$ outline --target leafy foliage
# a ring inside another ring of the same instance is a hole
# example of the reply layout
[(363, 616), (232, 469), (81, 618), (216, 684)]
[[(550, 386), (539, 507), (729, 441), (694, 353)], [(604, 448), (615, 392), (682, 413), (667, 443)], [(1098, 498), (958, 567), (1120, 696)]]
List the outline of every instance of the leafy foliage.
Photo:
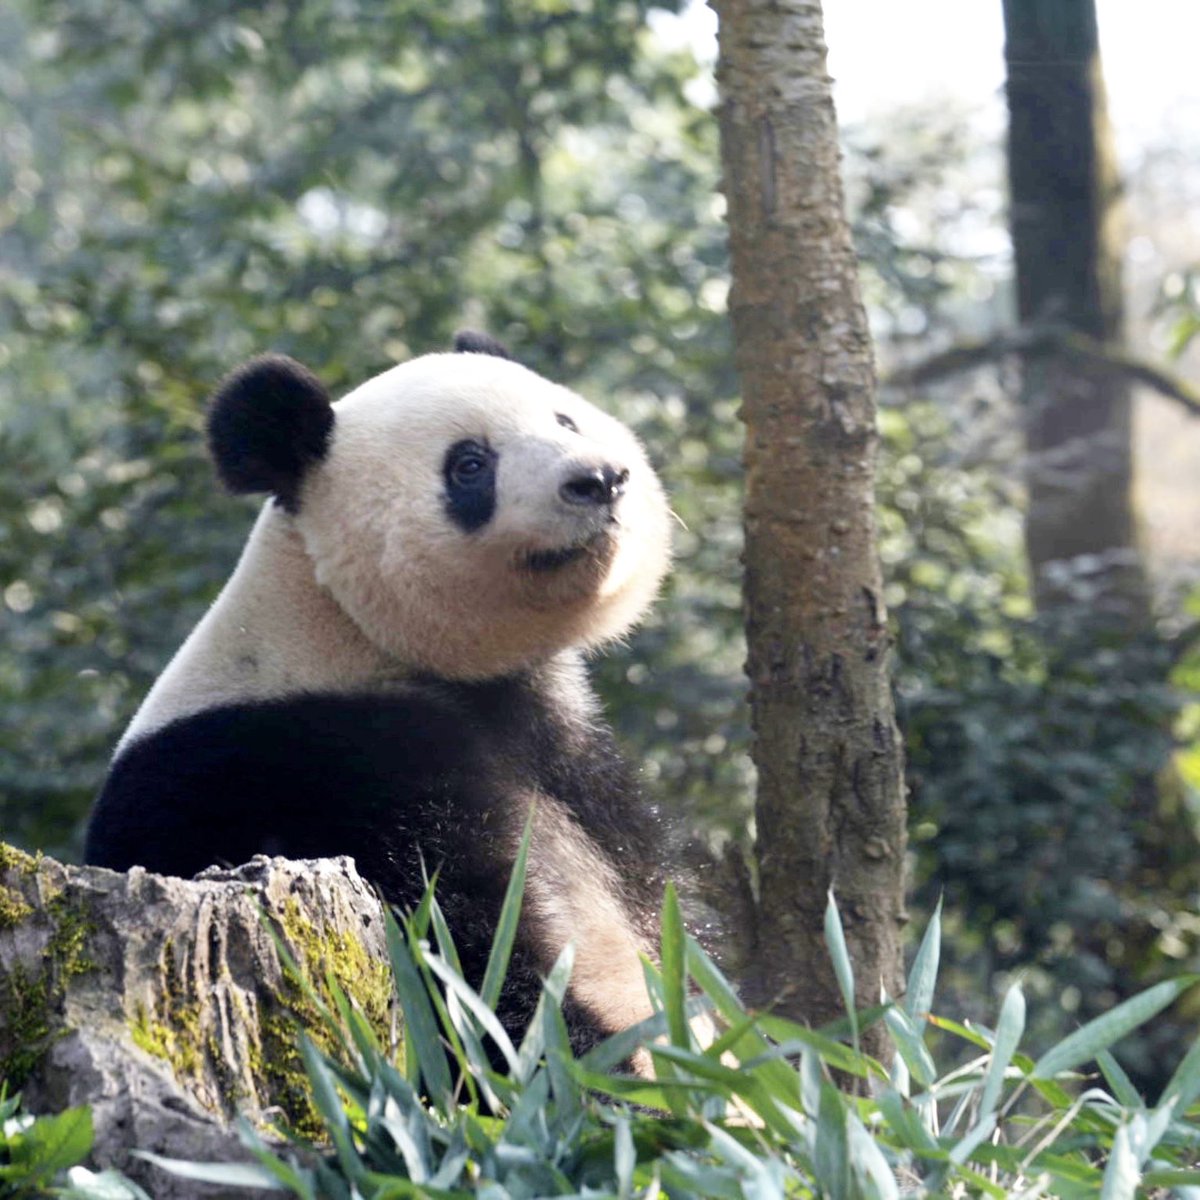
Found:
[[(1154, 1018), (1198, 978), (1188, 975), (1159, 985), (1100, 1016), (1036, 1059), (1020, 1050), (1027, 1012), (1019, 984), (1009, 990), (994, 1029), (935, 1016), (925, 1007), (934, 999), (941, 928), (935, 913), (913, 964), (905, 999), (820, 1032), (766, 1013), (748, 1013), (719, 969), (684, 931), (675, 896), (667, 891), (659, 971), (647, 964), (647, 981), (658, 1015), (575, 1059), (559, 1009), (573, 959), (569, 945), (547, 978), (540, 1005), (518, 1046), (509, 1041), (485, 1000), (466, 983), (432, 892), (401, 927), (389, 918), (389, 945), (411, 1051), (399, 1068), (343, 996), (324, 1016), (342, 1051), (322, 1056), (302, 1034), (301, 1049), (329, 1143), (314, 1167), (273, 1151), (245, 1124), (239, 1133), (259, 1167), (174, 1162), (146, 1155), (164, 1168), (197, 1180), (284, 1189), (304, 1198), (598, 1196), (897, 1198), (904, 1195), (1128, 1197), (1200, 1181), (1200, 1044), (1182, 1061), (1153, 1107), (1143, 1101), (1108, 1051), (1120, 1038)], [(859, 1029), (886, 1019), (899, 1051), (891, 1069), (856, 1049)], [(826, 918), (827, 944), (848, 997), (853, 995), (853, 972), (832, 896)], [(638, 1045), (647, 1048), (656, 1068), (654, 1080), (619, 1071)], [(968, 1050), (969, 1061), (939, 1074), (931, 1052), (955, 1042)], [(701, 1009), (716, 1022), (717, 1038), (700, 1046), (685, 1016)], [(518, 870), (505, 912), (514, 914), (520, 895)], [(1076, 1073), (1094, 1062), (1101, 1072), (1095, 1079)], [(505, 959), (504, 937), (498, 937), (493, 961)]]
[[(1155, 637), (1096, 640), (1086, 615), (1090, 601), (1087, 578), (1076, 580), (1077, 607), (1038, 617), (1030, 609), (1019, 538), (1019, 515), (1005, 471), (988, 457), (965, 468), (954, 447), (964, 446), (943, 407), (917, 402), (882, 417), (892, 450), (883, 465), (883, 546), (899, 632), (896, 680), (899, 718), (907, 738), (916, 900), (927, 912), (943, 892), (956, 915), (948, 945), (958, 1005), (982, 1018), (989, 980), (999, 984), (1018, 967), (1030, 971), (1026, 984), (1045, 1001), (1039, 1033), (1048, 1037), (1062, 1029), (1062, 1012), (1077, 1020), (1103, 1011), (1148, 983), (1196, 962), (1199, 928), (1190, 909), (1196, 846), (1163, 811), (1183, 804), (1182, 792), (1161, 774), (1183, 729), (1189, 684), (1168, 646)], [(1143, 1080), (1163, 1082), (1162, 1066), (1188, 1028), (1162, 1021), (1122, 1046), (1123, 1064)], [(994, 452), (1003, 462), (1006, 445), (1001, 439)]]
[(90, 1109), (72, 1108), (51, 1116), (35, 1116), (22, 1111), (20, 1094), (9, 1097), (0, 1083), (0, 1200), (34, 1200), (39, 1197), (58, 1196), (78, 1200), (150, 1200), (142, 1189), (115, 1171), (93, 1172), (80, 1165), (90, 1152), (93, 1144), (93, 1129)]

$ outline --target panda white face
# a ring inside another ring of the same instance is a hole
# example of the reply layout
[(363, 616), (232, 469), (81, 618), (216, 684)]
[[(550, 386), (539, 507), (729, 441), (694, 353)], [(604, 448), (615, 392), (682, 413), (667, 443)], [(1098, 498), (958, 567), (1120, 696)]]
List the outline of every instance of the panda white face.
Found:
[[(401, 664), (449, 678), (482, 679), (508, 673), (572, 646), (592, 646), (621, 635), (637, 620), (657, 590), (669, 559), (669, 513), (662, 490), (637, 440), (625, 426), (571, 392), (506, 359), (482, 352), (430, 355), (386, 371), (324, 411), (312, 389), (320, 384), (286, 359), (257, 360), (272, 377), (255, 381), (252, 363), (217, 392), (211, 427), (214, 454), (224, 479), (238, 491), (268, 483), (300, 533), (320, 584), (375, 646)], [(276, 415), (295, 386), (299, 404), (283, 421)], [(259, 444), (247, 450), (247, 440), (289, 438), (289, 450)], [(221, 404), (230, 419), (223, 428)]]

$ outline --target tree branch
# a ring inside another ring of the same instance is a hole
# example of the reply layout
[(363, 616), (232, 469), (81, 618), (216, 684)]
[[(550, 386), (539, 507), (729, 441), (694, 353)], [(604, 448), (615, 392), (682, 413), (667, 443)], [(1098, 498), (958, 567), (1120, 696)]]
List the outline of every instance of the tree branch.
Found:
[(1031, 357), (1059, 354), (1104, 367), (1142, 384), (1179, 403), (1192, 415), (1200, 417), (1200, 393), (1179, 377), (1123, 350), (1062, 327), (1036, 326), (1003, 333), (986, 340), (960, 343), (919, 363), (895, 371), (883, 381), (885, 386), (914, 386), (938, 381), (952, 375), (979, 368), (1014, 354)]

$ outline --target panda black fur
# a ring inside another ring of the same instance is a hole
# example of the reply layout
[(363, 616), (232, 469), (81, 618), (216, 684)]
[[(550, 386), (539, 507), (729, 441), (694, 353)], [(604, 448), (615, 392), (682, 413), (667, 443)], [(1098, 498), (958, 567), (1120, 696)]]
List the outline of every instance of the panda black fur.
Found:
[(668, 509), (660, 487), (632, 433), (581, 398), (516, 364), (486, 335), (463, 334), (453, 354), (431, 355), (386, 371), (334, 405), (315, 377), (293, 360), (267, 355), (234, 371), (215, 393), (209, 414), (209, 443), (220, 477), (234, 492), (270, 492), (233, 577), (147, 697), (120, 744), (90, 822), (85, 858), (96, 865), (188, 876), (216, 862), (238, 863), (262, 852), (296, 858), (349, 854), (389, 901), (406, 907), (419, 900), (426, 871), (439, 871), (439, 894), (469, 975), (479, 980), (515, 850), (532, 803), (535, 820), (522, 923), (500, 1016), (514, 1030), (531, 1011), (543, 976), (568, 940), (577, 946), (567, 1015), (578, 1048), (649, 1015), (639, 956), (652, 945), (658, 893), (658, 839), (588, 686), (580, 651), (620, 636), (638, 619), (656, 592), (668, 562)]

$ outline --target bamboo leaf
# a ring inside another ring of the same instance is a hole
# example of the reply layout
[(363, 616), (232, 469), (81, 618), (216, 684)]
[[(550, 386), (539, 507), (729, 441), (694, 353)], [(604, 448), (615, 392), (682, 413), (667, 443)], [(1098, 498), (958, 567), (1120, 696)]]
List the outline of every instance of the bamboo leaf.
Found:
[(160, 1156), (148, 1151), (134, 1149), (130, 1153), (177, 1177), (206, 1183), (257, 1190), (279, 1191), (280, 1181), (264, 1167), (256, 1164), (238, 1163), (203, 1163)]
[(885, 1022), (909, 1071), (922, 1087), (928, 1087), (936, 1077), (936, 1069), (929, 1053), (907, 1013), (901, 1008), (892, 1005), (885, 1014)]
[(1114, 1138), (1109, 1160), (1103, 1175), (1099, 1200), (1135, 1200), (1140, 1174), (1134, 1153), (1131, 1147), (1127, 1126), (1123, 1125), (1118, 1128)]
[(426, 963), (446, 987), (449, 993), (458, 998), (502, 1052), (510, 1071), (517, 1071), (517, 1053), (509, 1037), (493, 1011), (471, 987), (439, 955), (426, 955)]
[(817, 1124), (813, 1162), (817, 1179), (829, 1200), (850, 1200), (849, 1148), (846, 1103), (840, 1092), (828, 1082), (822, 1084)]
[(302, 1031), (298, 1037), (298, 1047), (311, 1086), (313, 1103), (320, 1114), (335, 1149), (341, 1169), (348, 1180), (357, 1180), (365, 1170), (354, 1146), (348, 1117), (331, 1074), (321, 1055), (308, 1037)]
[(493, 938), (486, 970), (479, 994), (484, 1003), (491, 1009), (495, 1009), (507, 971), (520, 919), (535, 812), (531, 804), (509, 880)]
[(1176, 1098), (1178, 1112), (1185, 1112), (1200, 1095), (1200, 1038), (1190, 1048), (1171, 1076), (1160, 1097), (1159, 1104)]
[(1111, 1053), (1106, 1050), (1099, 1053), (1096, 1060), (1114, 1096), (1123, 1106), (1133, 1109), (1144, 1107), (1143, 1099), (1126, 1073)]
[(850, 1161), (851, 1167), (860, 1180), (860, 1193), (866, 1197), (873, 1197), (877, 1200), (899, 1200), (899, 1190), (895, 1174), (877, 1143), (854, 1114), (850, 1112), (848, 1125)]
[(1008, 990), (1002, 1005), (994, 1043), (980, 1099), (980, 1118), (994, 1111), (1004, 1085), (1005, 1076), (1024, 1031), (1026, 1015), (1026, 1006), (1024, 996), (1019, 984), (1013, 984)]
[(933, 1005), (933, 998), (940, 960), (942, 896), (940, 895), (909, 972), (905, 1002), (905, 1008), (919, 1035), (923, 1033), (924, 1023)]
[(859, 1050), (859, 1037), (856, 1008), (853, 969), (833, 891), (829, 889), (827, 904), (824, 921), (825, 940), (831, 956), (834, 970), (847, 1014), (851, 1021), (852, 1038), (855, 1050)]
[(452, 1082), (439, 1036), (438, 1025), (425, 985), (393, 915), (389, 911), (385, 915), (386, 940), (397, 992), (405, 1019), (407, 1055), (411, 1057), (414, 1052), (427, 1088), (439, 1111), (447, 1112), (452, 1090)]
[(1087, 1023), (1041, 1057), (1034, 1066), (1033, 1074), (1043, 1080), (1092, 1060), (1100, 1053), (1149, 1020), (1175, 1000), (1180, 994), (1196, 983), (1200, 976), (1189, 974), (1156, 985), (1120, 1004), (1113, 1009)]
[(661, 921), (660, 951), (661, 955), (661, 975), (664, 993), (664, 1004), (670, 1037), (674, 1044), (685, 1048), (691, 1045), (685, 1012), (686, 1005), (685, 935), (677, 897), (673, 884), (668, 883), (665, 892)]

